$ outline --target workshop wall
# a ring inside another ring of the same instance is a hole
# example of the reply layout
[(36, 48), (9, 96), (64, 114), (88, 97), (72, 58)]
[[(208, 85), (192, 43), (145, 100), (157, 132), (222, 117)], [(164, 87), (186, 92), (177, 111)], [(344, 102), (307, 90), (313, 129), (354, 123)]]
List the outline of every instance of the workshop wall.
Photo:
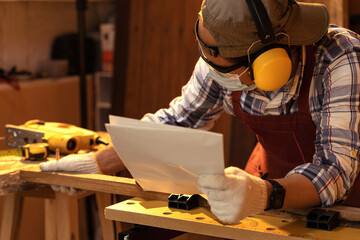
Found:
[[(56, 121), (80, 125), (79, 80), (74, 77), (39, 78), (40, 71), (44, 70), (44, 66), (51, 61), (51, 52), (54, 39), (64, 34), (77, 34), (77, 15), (75, 1), (54, 1), (0, 1), (0, 68), (7, 73), (15, 66), (18, 72), (23, 71), (30, 72), (31, 76), (24, 78), (18, 75), (22, 90), (16, 91), (6, 84), (0, 82), (0, 108), (1, 112), (0, 127), (0, 137), (4, 134), (5, 123), (20, 124), (32, 119), (40, 119), (46, 121)], [(92, 1), (88, 1), (86, 13), (86, 24), (87, 34), (99, 42), (99, 25), (114, 18), (115, 10), (115, 1), (105, 0)], [(93, 113), (92, 92), (93, 84), (92, 80), (88, 80), (88, 107), (89, 129), (93, 124)], [(4, 141), (0, 141), (0, 149), (4, 149)], [(49, 66), (46, 70), (51, 71)]]
[[(0, 1), (0, 68), (8, 72), (13, 66), (19, 71), (26, 70), (35, 74), (43, 62), (50, 60), (51, 45), (56, 37), (63, 34), (76, 33), (77, 29), (77, 19), (75, 1), (59, 1), (55, 0), (47, 1)], [(0, 136), (4, 136), (4, 128), (6, 123), (21, 124), (30, 119), (41, 119), (47, 121), (54, 121), (70, 123), (80, 125), (79, 86), (77, 77), (64, 77), (66, 78), (28, 80), (21, 82), (22, 91), (16, 91), (6, 84), (0, 82)], [(44, 199), (26, 197), (24, 201), (22, 216), (18, 232), (18, 239), (40, 240), (45, 238), (44, 233)], [(106, 0), (89, 1), (86, 13), (86, 26), (88, 34), (99, 30), (99, 24), (107, 21), (114, 12), (115, 1)], [(0, 217), (2, 213), (3, 199), (0, 195)], [(4, 149), (4, 141), (0, 140), (0, 149)], [(88, 89), (90, 99), (92, 89)]]
[[(64, 34), (77, 32), (77, 19), (75, 1), (45, 1), (41, 2), (23, 1), (0, 2), (0, 67), (8, 71), (11, 67), (16, 66), (18, 70), (24, 70), (35, 71), (39, 68), (39, 64), (46, 60), (50, 60), (50, 53), (53, 40), (58, 36)], [(92, 32), (99, 31), (99, 23), (106, 22), (110, 16), (114, 13), (114, 2), (109, 1), (99, 2), (89, 2), (86, 14), (86, 26), (88, 33)]]

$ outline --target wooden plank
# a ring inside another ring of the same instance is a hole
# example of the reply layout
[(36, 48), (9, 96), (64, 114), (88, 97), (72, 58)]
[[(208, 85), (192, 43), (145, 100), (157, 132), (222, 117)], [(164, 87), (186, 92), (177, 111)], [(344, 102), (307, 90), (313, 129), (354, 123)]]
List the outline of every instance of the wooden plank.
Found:
[(67, 186), (71, 187), (99, 192), (111, 193), (123, 195), (128, 196), (134, 196), (148, 198), (152, 199), (167, 200), (169, 194), (156, 192), (146, 192), (142, 190), (140, 186), (136, 184), (135, 180), (131, 178), (118, 177), (114, 176), (94, 174), (74, 174), (58, 173), (35, 171), (31, 171), (25, 170), (20, 172), (20, 176), (23, 181), (27, 181), (36, 183), (51, 184)]
[(214, 215), (206, 208), (196, 208), (188, 211), (176, 209), (169, 209), (166, 202), (153, 200), (146, 200), (139, 198), (133, 198), (110, 206), (105, 209), (105, 217), (112, 220), (129, 222), (169, 229), (218, 237), (234, 239), (242, 239), (285, 240), (306, 239), (310, 238), (319, 240), (324, 239), (328, 240), (343, 239), (353, 240), (357, 239), (360, 233), (360, 229), (338, 227), (332, 231), (326, 231), (306, 228), (305, 222), (301, 220), (288, 220), (283, 218), (260, 215), (254, 215), (244, 219), (239, 224), (233, 225), (225, 225), (218, 221)]
[[(167, 201), (169, 194), (156, 192), (143, 191), (139, 185), (137, 185), (134, 179), (130, 178), (112, 176), (95, 174), (75, 174), (57, 173), (23, 170), (20, 172), (21, 180), (38, 183), (62, 185), (77, 188), (98, 192), (111, 193), (134, 197), (138, 197), (163, 201)], [(340, 217), (345, 220), (350, 221), (355, 221), (360, 222), (360, 208), (349, 207), (345, 206), (335, 206), (330, 208), (325, 208), (328, 210), (335, 210), (340, 212)], [(279, 213), (282, 217), (291, 218), (296, 218), (296, 216), (304, 218), (311, 209), (304, 209), (300, 210), (272, 211), (263, 213), (267, 215), (279, 216)], [(208, 203), (204, 198), (200, 198), (200, 206), (209, 207)]]

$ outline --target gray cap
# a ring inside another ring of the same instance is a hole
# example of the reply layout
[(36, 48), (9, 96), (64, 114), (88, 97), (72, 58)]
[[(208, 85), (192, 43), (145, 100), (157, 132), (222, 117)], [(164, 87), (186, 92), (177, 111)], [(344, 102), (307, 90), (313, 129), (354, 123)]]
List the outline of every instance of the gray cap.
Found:
[[(223, 57), (236, 57), (245, 56), (250, 45), (259, 40), (258, 33), (255, 23), (252, 18), (245, 0), (204, 0), (199, 15), (202, 19), (205, 26), (214, 38), (219, 49), (219, 55)], [(326, 34), (329, 23), (329, 17), (328, 12), (325, 6), (321, 4), (295, 2), (295, 0), (261, 0), (267, 11), (275, 34), (282, 32), (288, 35), (290, 39), (290, 45), (306, 45), (314, 43), (321, 39)], [(265, 46), (261, 44), (256, 44), (251, 49), (251, 54)], [(288, 44), (289, 39), (284, 37), (275, 42), (282, 44)]]

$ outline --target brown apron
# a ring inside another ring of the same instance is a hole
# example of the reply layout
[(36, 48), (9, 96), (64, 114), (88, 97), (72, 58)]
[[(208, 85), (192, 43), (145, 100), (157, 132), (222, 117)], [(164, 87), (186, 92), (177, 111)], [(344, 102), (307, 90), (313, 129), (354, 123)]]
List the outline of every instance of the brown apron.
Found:
[[(275, 116), (256, 116), (244, 113), (240, 105), (240, 101), (241, 91), (233, 92), (232, 97), (233, 106), (235, 114), (247, 127), (257, 137), (258, 141), (251, 155), (245, 168), (246, 172), (259, 177), (268, 172), (270, 179), (280, 178), (284, 177), (288, 172), (297, 166), (305, 163), (312, 162), (313, 156), (315, 149), (314, 141), (316, 128), (311, 118), (308, 102), (309, 89), (312, 77), (314, 65), (314, 60), (313, 47), (306, 47), (306, 61), (303, 78), (298, 101), (298, 113), (294, 114)], [(360, 207), (360, 178), (358, 177), (355, 182), (353, 189), (347, 199), (344, 203), (352, 204)]]

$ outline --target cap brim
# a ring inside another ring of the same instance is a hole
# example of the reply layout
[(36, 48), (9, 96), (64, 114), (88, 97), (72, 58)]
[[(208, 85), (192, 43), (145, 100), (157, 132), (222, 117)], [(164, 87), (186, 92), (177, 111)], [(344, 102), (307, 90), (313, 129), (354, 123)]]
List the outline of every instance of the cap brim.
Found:
[(286, 27), (288, 31), (286, 31), (290, 38), (290, 45), (307, 45), (312, 44), (318, 41), (327, 33), (329, 24), (329, 15), (327, 10), (325, 6), (321, 4), (311, 3), (307, 3), (297, 2), (298, 7), (294, 8), (293, 10), (298, 12), (292, 15), (295, 17), (289, 25), (292, 25)]

